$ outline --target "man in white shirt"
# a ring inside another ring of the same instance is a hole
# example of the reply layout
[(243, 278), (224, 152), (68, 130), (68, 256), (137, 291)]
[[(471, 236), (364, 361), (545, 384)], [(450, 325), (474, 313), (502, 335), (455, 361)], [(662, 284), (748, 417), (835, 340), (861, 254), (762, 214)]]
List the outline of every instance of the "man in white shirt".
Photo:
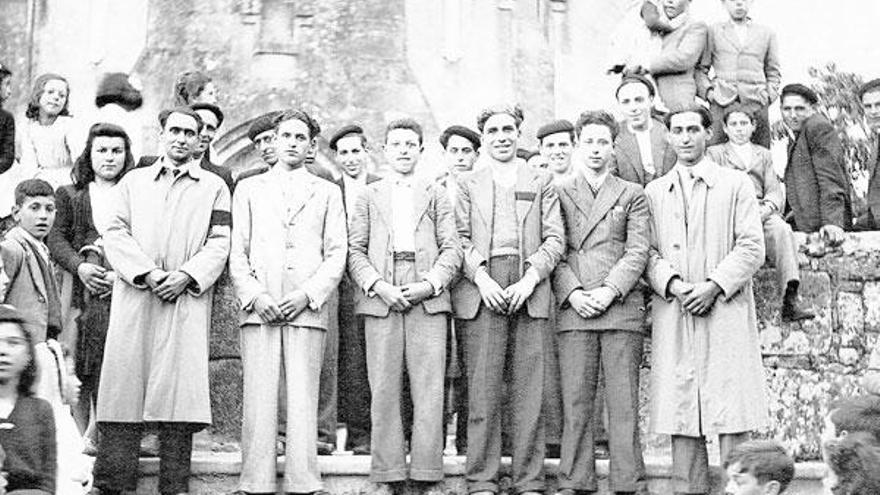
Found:
[[(355, 312), (364, 316), (369, 380), (371, 390), (372, 444), (371, 481), (387, 485), (396, 493), (406, 479), (432, 484), (443, 480), (443, 388), (448, 314), (452, 311), (448, 288), (458, 271), (461, 260), (453, 213), (445, 191), (433, 180), (416, 179), (414, 172), (423, 149), (422, 128), (412, 119), (399, 119), (388, 124), (384, 149), (391, 171), (388, 177), (367, 187), (350, 213), (350, 275), (356, 287)], [(407, 466), (406, 432), (401, 404), (405, 375), (408, 379), (413, 413), (409, 453), (411, 463)]]
[(616, 96), (619, 108), (625, 119), (620, 132), (615, 140), (615, 162), (611, 172), (623, 179), (643, 186), (668, 172), (675, 163), (675, 153), (666, 139), (666, 125), (653, 116), (655, 93), (654, 85), (644, 76), (630, 75), (623, 78), (616, 91)]

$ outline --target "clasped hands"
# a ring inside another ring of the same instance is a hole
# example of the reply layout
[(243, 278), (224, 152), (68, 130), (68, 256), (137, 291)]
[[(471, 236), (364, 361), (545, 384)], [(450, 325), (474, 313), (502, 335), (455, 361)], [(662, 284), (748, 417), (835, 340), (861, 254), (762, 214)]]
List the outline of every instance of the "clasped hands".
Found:
[(174, 302), (193, 281), (192, 277), (188, 274), (182, 271), (167, 271), (157, 268), (149, 272), (145, 278), (145, 282), (152, 292), (163, 301), (168, 302)]
[(265, 323), (270, 324), (280, 323), (293, 319), (308, 306), (309, 300), (305, 291), (297, 289), (286, 295), (280, 302), (276, 302), (269, 294), (264, 293), (257, 296), (253, 302), (253, 310)]
[(377, 295), (394, 311), (403, 312), (408, 310), (413, 306), (430, 297), (434, 294), (434, 287), (430, 282), (426, 281), (415, 282), (398, 286), (393, 285), (383, 280), (377, 280), (372, 287), (372, 291)]
[(708, 280), (703, 282), (695, 283), (685, 282), (677, 277), (672, 279), (669, 284), (669, 293), (679, 301), (683, 309), (696, 316), (705, 316), (710, 312), (714, 304), (721, 292), (721, 288), (714, 281)]
[(90, 293), (104, 299), (110, 295), (116, 276), (115, 272), (95, 264), (85, 262), (78, 264), (77, 271), (77, 275)]
[(582, 317), (586, 319), (597, 317), (604, 313), (614, 300), (617, 295), (616, 291), (610, 287), (606, 286), (601, 286), (590, 290), (578, 289), (574, 290), (569, 296), (568, 301), (570, 306)]
[(513, 315), (519, 310), (534, 291), (539, 281), (538, 276), (531, 271), (526, 271), (525, 275), (517, 282), (503, 289), (483, 268), (477, 272), (474, 279), (482, 298), (483, 303), (493, 311), (499, 314), (508, 315)]

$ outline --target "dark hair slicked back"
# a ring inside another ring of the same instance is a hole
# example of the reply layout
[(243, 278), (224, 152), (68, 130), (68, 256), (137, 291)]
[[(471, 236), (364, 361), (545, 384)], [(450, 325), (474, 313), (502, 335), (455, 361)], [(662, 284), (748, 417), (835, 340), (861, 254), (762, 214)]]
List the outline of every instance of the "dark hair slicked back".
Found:
[(671, 121), (674, 116), (686, 113), (697, 113), (700, 117), (701, 123), (705, 129), (710, 130), (712, 127), (712, 117), (708, 109), (702, 106), (697, 105), (675, 108), (667, 114), (665, 121), (667, 128), (671, 128)]

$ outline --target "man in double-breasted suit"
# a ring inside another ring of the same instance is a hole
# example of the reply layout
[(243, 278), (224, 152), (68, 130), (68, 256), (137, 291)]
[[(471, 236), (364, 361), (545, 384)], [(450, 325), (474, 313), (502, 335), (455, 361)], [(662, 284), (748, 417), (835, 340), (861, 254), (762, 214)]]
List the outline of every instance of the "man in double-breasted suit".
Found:
[(659, 54), (652, 56), (645, 67), (655, 79), (662, 103), (669, 109), (683, 108), (694, 104), (697, 93), (696, 68), (706, 48), (708, 28), (704, 22), (692, 19), (689, 11), (691, 0), (664, 0), (664, 11), (671, 20), (684, 15), (686, 20), (671, 31), (662, 35), (662, 47)]
[(229, 270), (241, 305), (241, 350), (244, 380), (242, 440), (242, 471), (239, 490), (248, 493), (274, 493), (276, 489), (275, 439), (279, 380), (283, 369), (285, 374), (287, 413), (286, 447), (283, 491), (299, 493), (315, 492), (322, 489), (316, 454), (318, 397), (325, 333), (330, 317), (327, 302), (336, 289), (345, 266), (347, 250), (347, 230), (341, 195), (337, 187), (309, 173), (304, 166), (306, 155), (315, 144), (318, 126), (305, 112), (290, 109), (278, 116), (275, 143), (279, 162), (268, 172), (246, 179), (239, 184), (233, 202), (234, 228)]
[[(443, 413), (447, 320), (452, 309), (447, 289), (459, 268), (461, 259), (453, 213), (444, 189), (432, 180), (416, 177), (414, 173), (423, 147), (422, 127), (411, 119), (400, 119), (387, 124), (384, 149), (391, 171), (387, 177), (368, 186), (358, 199), (351, 216), (349, 269), (356, 287), (355, 311), (364, 316), (368, 372), (371, 391), (372, 443), (371, 480), (381, 483), (396, 483), (411, 479), (424, 482), (437, 482), (443, 480)], [(404, 375), (408, 376), (413, 409), (409, 470), (406, 464), (405, 431), (401, 409)]]
[(613, 161), (611, 165), (611, 173), (627, 181), (636, 183), (643, 186), (668, 172), (675, 163), (675, 154), (666, 138), (667, 130), (665, 124), (652, 116), (655, 96), (654, 86), (647, 78), (637, 75), (630, 75), (623, 78), (616, 91), (616, 97), (619, 108), (624, 116), (623, 125), (615, 140)]
[(783, 119), (790, 132), (788, 155), (788, 164), (785, 171), (784, 182), (786, 186), (786, 214), (791, 216), (795, 230), (808, 233), (819, 232), (832, 246), (844, 241), (844, 232), (852, 227), (851, 187), (844, 160), (842, 144), (836, 130), (828, 119), (816, 111), (815, 106), (818, 102), (818, 97), (814, 91), (801, 84), (789, 84), (782, 89), (781, 106)]
[(459, 178), (456, 219), (464, 253), (463, 278), (453, 291), (453, 306), (466, 338), (469, 403), (468, 443), (466, 475), (470, 493), (497, 494), (501, 452), (501, 420), (504, 384), (509, 384), (511, 395), (517, 399), (512, 404), (512, 491), (519, 493), (535, 493), (543, 490), (544, 434), (540, 416), (543, 378), (543, 335), (551, 312), (549, 276), (564, 252), (564, 236), (557, 195), (548, 172), (531, 168), (515, 156), (523, 115), (519, 106), (498, 106), (485, 109), (477, 119), (482, 141), (481, 164)]
[(646, 265), (649, 245), (649, 209), (641, 186), (620, 179), (609, 174), (617, 125), (612, 116), (604, 112), (584, 112), (575, 126), (578, 142), (574, 160), (579, 162), (572, 177), (557, 186), (566, 230), (566, 253), (553, 275), (554, 290), (559, 307), (557, 320), (564, 420), (559, 479), (559, 495), (598, 490), (595, 469), (593, 430), (591, 424), (600, 366), (606, 381), (606, 400), (609, 413), (609, 443), (611, 459), (610, 488), (614, 493), (644, 490), (645, 476), (638, 431), (639, 366), (641, 361), (645, 315), (644, 295), (637, 285)]

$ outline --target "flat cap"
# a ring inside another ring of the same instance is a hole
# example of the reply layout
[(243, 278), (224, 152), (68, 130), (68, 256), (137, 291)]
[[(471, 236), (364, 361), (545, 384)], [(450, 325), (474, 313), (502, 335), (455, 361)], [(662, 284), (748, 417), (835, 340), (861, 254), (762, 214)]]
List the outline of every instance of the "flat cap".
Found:
[(863, 98), (866, 93), (880, 90), (880, 78), (871, 80), (865, 83), (859, 88), (858, 93), (859, 101)]
[(573, 136), (574, 130), (574, 126), (570, 121), (562, 119), (560, 120), (556, 120), (550, 123), (544, 125), (539, 128), (536, 134), (537, 139), (540, 141), (550, 135), (558, 133), (568, 133)]
[(469, 141), (475, 150), (479, 149), (481, 143), (479, 134), (471, 129), (467, 127), (459, 125), (454, 125), (445, 129), (439, 137), (439, 141), (444, 149), (447, 147), (449, 139), (454, 135), (459, 136)]
[(277, 110), (262, 115), (253, 120), (248, 130), (247, 134), (250, 140), (254, 141), (257, 136), (265, 132), (273, 130), (276, 128), (277, 124), (275, 120), (278, 114)]
[(814, 105), (814, 104), (818, 103), (818, 96), (815, 91), (802, 84), (794, 83), (795, 84), (790, 84), (783, 87), (781, 94), (784, 97), (789, 94), (802, 96), (807, 102)]
[(355, 134), (363, 136), (364, 132), (363, 128), (357, 124), (349, 124), (344, 126), (335, 132), (331, 137), (329, 141), (329, 146), (331, 150), (336, 151), (337, 149), (337, 144), (339, 140), (349, 135)]

